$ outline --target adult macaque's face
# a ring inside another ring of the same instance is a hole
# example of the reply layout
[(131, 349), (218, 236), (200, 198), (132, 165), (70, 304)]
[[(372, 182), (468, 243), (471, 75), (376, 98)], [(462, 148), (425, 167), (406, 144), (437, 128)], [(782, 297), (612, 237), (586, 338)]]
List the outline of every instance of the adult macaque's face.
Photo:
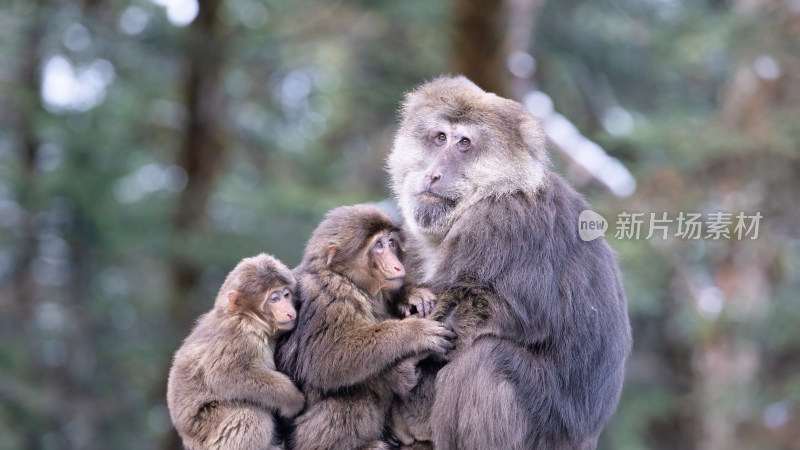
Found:
[(544, 167), (539, 158), (543, 158), (543, 135), (537, 122), (517, 103), (483, 91), (465, 79), (435, 81), (407, 95), (402, 109), (403, 117), (387, 162), (387, 167), (392, 179), (392, 187), (398, 199), (398, 204), (412, 232), (435, 238), (442, 238), (465, 209), (481, 199), (519, 190), (533, 191), (540, 183)]

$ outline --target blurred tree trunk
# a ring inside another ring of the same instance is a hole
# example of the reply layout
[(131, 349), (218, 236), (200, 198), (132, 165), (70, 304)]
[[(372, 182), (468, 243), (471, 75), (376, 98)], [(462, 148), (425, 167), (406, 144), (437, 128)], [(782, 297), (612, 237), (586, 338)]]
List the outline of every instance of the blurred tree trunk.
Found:
[[(206, 205), (212, 191), (219, 169), (224, 148), (219, 113), (224, 108), (222, 87), (220, 82), (223, 48), (219, 27), (218, 12), (221, 0), (202, 1), (198, 16), (188, 29), (191, 36), (187, 50), (188, 67), (185, 82), (185, 95), (188, 117), (183, 139), (177, 161), (187, 174), (187, 185), (178, 198), (173, 219), (173, 229), (177, 240), (182, 241), (189, 235), (199, 230), (204, 220)], [(177, 251), (170, 263), (175, 294), (171, 311), (181, 324), (188, 323), (184, 311), (184, 294), (198, 281), (199, 269)]]
[[(677, 448), (690, 449), (695, 448), (698, 440), (699, 420), (693, 389), (697, 380), (693, 364), (693, 347), (691, 343), (675, 332), (673, 322), (680, 313), (682, 299), (664, 298), (660, 313), (646, 320), (632, 321), (632, 328), (658, 330), (654, 333), (661, 337), (652, 349), (652, 353), (658, 355), (660, 365), (665, 372), (660, 378), (661, 384), (671, 398), (680, 399), (682, 406), (667, 409), (654, 420), (647, 424), (644, 439), (649, 448), (667, 450)], [(614, 448), (618, 442), (613, 437), (603, 434), (600, 442), (608, 448)], [(679, 269), (673, 277), (681, 280), (686, 284), (690, 283), (688, 276)], [(685, 262), (677, 262), (676, 267), (686, 266)], [(684, 286), (690, 292), (690, 286)], [(635, 384), (637, 380), (630, 380)]]
[[(221, 0), (200, 1), (198, 15), (188, 29), (189, 37), (186, 57), (187, 61), (187, 71), (185, 81), (185, 100), (188, 113), (183, 139), (176, 163), (186, 171), (187, 185), (178, 198), (173, 219), (173, 242), (180, 243), (200, 230), (204, 221), (207, 202), (212, 192), (220, 168), (224, 147), (220, 113), (224, 110), (223, 88), (220, 81), (224, 50), (219, 13)], [(170, 333), (184, 334), (193, 319), (193, 309), (187, 307), (187, 295), (199, 282), (201, 268), (181, 253), (180, 245), (176, 245), (169, 263), (173, 290), (168, 312), (170, 323)], [(173, 449), (182, 448), (179, 438), (173, 429), (166, 443), (166, 448)]]
[[(543, 0), (506, 0), (508, 11), (508, 24), (505, 42), (505, 52), (508, 56), (514, 53), (531, 55), (531, 40), (534, 33), (540, 9), (543, 4)], [(533, 71), (529, 76), (520, 76), (510, 75), (510, 93), (515, 100), (522, 101), (527, 94), (536, 89), (534, 77), (535, 73), (535, 64), (534, 62)]]
[[(12, 391), (24, 391), (30, 389), (46, 376), (37, 362), (34, 341), (29, 339), (25, 325), (30, 323), (35, 309), (36, 289), (31, 273), (31, 267), (37, 252), (37, 241), (33, 224), (33, 217), (40, 208), (37, 198), (38, 175), (36, 165), (40, 143), (34, 118), (41, 112), (37, 74), (39, 63), (39, 47), (45, 33), (45, 22), (41, 16), (41, 0), (37, 0), (32, 7), (33, 13), (27, 28), (20, 53), (22, 59), (16, 75), (16, 85), (21, 88), (11, 97), (11, 114), (16, 128), (21, 172), (15, 179), (14, 190), (21, 213), (15, 228), (15, 246), (11, 280), (13, 298), (8, 306), (0, 302), (5, 309), (2, 315), (10, 320), (4, 320), (2, 337), (17, 342), (26, 349), (30, 370), (27, 378)], [(31, 420), (44, 412), (39, 409), (44, 404), (26, 401), (25, 397), (3, 392), (2, 400), (16, 416)], [(39, 437), (35, 430), (29, 429), (23, 430), (26, 448), (36, 448), (39, 444)]]
[(20, 318), (24, 323), (29, 316), (32, 305), (30, 299), (34, 298), (33, 292), (34, 288), (30, 268), (36, 252), (36, 239), (32, 223), (32, 219), (37, 208), (36, 199), (37, 172), (36, 167), (38, 149), (40, 145), (34, 121), (37, 113), (41, 112), (37, 74), (39, 63), (39, 46), (43, 39), (45, 23), (39, 16), (41, 9), (41, 0), (36, 0), (33, 5), (34, 13), (25, 35), (21, 54), (23, 58), (17, 74), (17, 85), (21, 87), (13, 103), (13, 114), (18, 134), (20, 159), (23, 173), (19, 178), (15, 190), (22, 213), (17, 228), (17, 255), (13, 271), (13, 289), (15, 297), (11, 316)]
[(221, 0), (202, 1), (199, 13), (189, 30), (193, 38), (190, 42), (188, 58), (189, 67), (185, 87), (185, 95), (188, 112), (188, 120), (178, 162), (188, 175), (188, 183), (181, 196), (174, 220), (175, 229), (178, 233), (195, 229), (204, 216), (206, 203), (215, 181), (224, 148), (222, 142), (219, 112), (224, 108), (222, 88), (220, 84), (220, 70), (223, 64), (223, 40), (219, 38), (219, 29), (218, 10)]
[(504, 26), (506, 20), (504, 1), (468, 0), (454, 0), (452, 6), (454, 25), (453, 40), (452, 44), (453, 52), (450, 66), (454, 74), (463, 74), (485, 90), (503, 96), (507, 96), (507, 88), (505, 82), (505, 55), (503, 50)]

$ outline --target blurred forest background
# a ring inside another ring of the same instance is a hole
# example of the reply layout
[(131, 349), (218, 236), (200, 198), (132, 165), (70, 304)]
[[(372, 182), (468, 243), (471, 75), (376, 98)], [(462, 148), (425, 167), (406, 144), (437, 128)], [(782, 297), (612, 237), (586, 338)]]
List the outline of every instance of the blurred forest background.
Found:
[(165, 407), (165, 385), (171, 357), (199, 314), (208, 310), (225, 275), (239, 259), (265, 250), (294, 266), (313, 227), (332, 206), (389, 199), (384, 163), (396, 125), (396, 109), (404, 91), (441, 73), (462, 72), (487, 89), (518, 100), (550, 121), (552, 163), (612, 222), (619, 212), (761, 212), (759, 239), (615, 239), (612, 231), (606, 236), (621, 258), (635, 340), (622, 401), (600, 441), (600, 449), (800, 449), (800, 0), (505, 0), (394, 1), (268, 0), (6, 0), (0, 3), (0, 447), (7, 449), (166, 449), (179, 447)]

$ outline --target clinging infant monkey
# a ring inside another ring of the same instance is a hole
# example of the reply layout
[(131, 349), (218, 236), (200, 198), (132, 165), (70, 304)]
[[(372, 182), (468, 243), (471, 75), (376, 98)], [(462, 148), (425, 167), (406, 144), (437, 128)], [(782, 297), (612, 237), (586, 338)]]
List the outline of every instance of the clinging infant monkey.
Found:
[(276, 370), (274, 355), (276, 339), (281, 333), (294, 329), (296, 312), (292, 299), (295, 280), (288, 268), (275, 258), (262, 253), (254, 257), (244, 259), (229, 273), (217, 296), (213, 310), (200, 317), (196, 326), (175, 355), (168, 382), (167, 400), (171, 418), (187, 449), (223, 448), (230, 449), (281, 448), (275, 437), (274, 411), (287, 418), (297, 415), (304, 407), (304, 397), (289, 378)]
[(397, 299), (405, 302), (401, 313), (410, 314), (414, 308), (421, 315), (432, 309), (433, 296), (409, 284), (402, 261), (402, 244), (399, 227), (389, 216), (372, 206), (358, 205), (337, 208), (329, 212), (307, 244), (303, 261), (294, 272), (298, 280), (298, 295), (302, 298), (297, 329), (279, 350), (279, 366), (300, 383), (308, 398), (308, 408), (296, 419), (293, 443), (295, 450), (318, 450), (387, 449), (392, 446), (385, 440), (386, 419), (395, 396), (406, 396), (417, 383), (419, 375), (416, 365), (417, 361), (430, 355), (445, 355), (452, 347), (453, 332), (439, 322), (420, 317), (395, 318)]

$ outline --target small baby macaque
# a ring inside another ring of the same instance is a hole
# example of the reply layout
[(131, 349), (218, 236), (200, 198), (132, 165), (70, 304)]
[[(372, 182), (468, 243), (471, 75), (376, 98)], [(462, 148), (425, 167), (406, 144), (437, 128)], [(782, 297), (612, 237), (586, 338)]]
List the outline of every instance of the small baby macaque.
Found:
[[(345, 450), (388, 449), (393, 446), (384, 438), (389, 410), (396, 398), (409, 394), (419, 380), (417, 361), (430, 355), (443, 355), (453, 348), (454, 333), (442, 323), (419, 316), (433, 309), (436, 298), (427, 291), (408, 284), (403, 263), (402, 238), (399, 227), (390, 217), (373, 206), (357, 205), (337, 208), (329, 212), (307, 243), (303, 261), (295, 270), (301, 304), (297, 329), (278, 350), (279, 366), (297, 380), (308, 397), (308, 406), (295, 421), (293, 445), (296, 450)], [(394, 315), (412, 316), (401, 319)]]
[(304, 407), (304, 396), (286, 375), (277, 371), (274, 359), (275, 344), (279, 335), (294, 328), (297, 314), (292, 300), (296, 281), (288, 268), (272, 256), (263, 253), (253, 257), (243, 259), (228, 275), (216, 298), (214, 308), (199, 318), (196, 326), (175, 355), (168, 382), (167, 400), (172, 421), (187, 449), (232, 449), (283, 448), (276, 437), (273, 413), (289, 418), (296, 416)]

